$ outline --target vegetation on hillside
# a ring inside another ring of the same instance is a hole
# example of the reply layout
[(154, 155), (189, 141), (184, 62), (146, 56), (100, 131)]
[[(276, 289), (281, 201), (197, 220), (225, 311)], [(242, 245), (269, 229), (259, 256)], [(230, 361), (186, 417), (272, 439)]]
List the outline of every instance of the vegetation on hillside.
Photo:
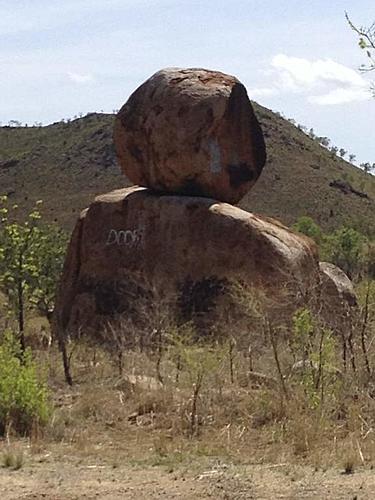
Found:
[(326, 235), (311, 217), (303, 216), (293, 225), (293, 229), (310, 237), (318, 244), (320, 251), (320, 260), (333, 263), (343, 270), (351, 279), (357, 282), (366, 277), (371, 279), (375, 279), (375, 239), (369, 237), (350, 227), (340, 227)]

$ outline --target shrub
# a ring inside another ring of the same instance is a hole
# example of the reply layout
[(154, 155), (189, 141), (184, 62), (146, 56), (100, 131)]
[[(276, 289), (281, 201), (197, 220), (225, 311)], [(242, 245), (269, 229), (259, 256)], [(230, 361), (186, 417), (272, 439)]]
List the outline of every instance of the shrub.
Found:
[(62, 268), (66, 244), (66, 236), (61, 230), (54, 226), (42, 225), (39, 207), (41, 201), (37, 202), (34, 210), (30, 212), (26, 220), (22, 223), (17, 221), (17, 204), (11, 207), (6, 196), (0, 196), (0, 290), (7, 299), (9, 311), (13, 314), (18, 323), (19, 336), (22, 348), (25, 348), (24, 328), (26, 311), (33, 306), (51, 322), (54, 308), (56, 283)]
[(21, 434), (29, 434), (34, 428), (45, 424), (48, 420), (51, 411), (48, 390), (45, 382), (40, 379), (36, 365), (32, 359), (31, 352), (28, 348), (23, 354), (20, 345), (10, 332), (5, 332), (0, 348), (0, 433), (4, 435), (10, 428)]
[(352, 279), (358, 278), (366, 268), (366, 262), (365, 253), (367, 241), (366, 237), (354, 229), (347, 227), (342, 227), (325, 237), (324, 242), (321, 248), (321, 259), (333, 263), (339, 267)]
[(18, 470), (21, 469), (24, 464), (24, 455), (22, 451), (13, 450), (9, 448), (7, 448), (2, 454), (2, 466), (5, 468), (10, 468), (14, 470)]
[(296, 231), (301, 233), (313, 239), (316, 243), (320, 244), (322, 237), (322, 231), (320, 227), (315, 223), (313, 219), (307, 216), (301, 216), (292, 227)]

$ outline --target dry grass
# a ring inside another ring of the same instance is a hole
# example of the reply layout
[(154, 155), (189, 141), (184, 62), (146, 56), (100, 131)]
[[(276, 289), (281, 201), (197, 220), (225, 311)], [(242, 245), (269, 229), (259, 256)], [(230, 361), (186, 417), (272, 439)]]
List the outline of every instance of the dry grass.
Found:
[(24, 459), (25, 459), (23, 450), (17, 448), (13, 448), (9, 446), (7, 446), (1, 455), (1, 460), (3, 468), (8, 468), (14, 470), (18, 470), (22, 468), (24, 464)]
[[(374, 401), (365, 393), (356, 398), (346, 392), (347, 383), (342, 385), (332, 397), (327, 395), (324, 412), (312, 406), (301, 385), (290, 385), (290, 397), (287, 401), (278, 388), (244, 386), (248, 361), (242, 353), (236, 352), (235, 379), (231, 384), (227, 357), (207, 375), (198, 398), (197, 417), (197, 431), (193, 439), (189, 431), (192, 403), (193, 387), (188, 369), (184, 367), (177, 383), (175, 368), (167, 352), (162, 363), (164, 384), (151, 389), (137, 384), (130, 386), (126, 376), (119, 378), (115, 361), (103, 350), (87, 346), (82, 342), (73, 360), (74, 387), (70, 390), (62, 384), (62, 373), (53, 368), (51, 382), (56, 387), (54, 416), (42, 440), (43, 446), (67, 450), (85, 460), (93, 458), (101, 463), (115, 464), (120, 461), (164, 465), (168, 467), (187, 466), (196, 457), (216, 457), (237, 463), (263, 463), (272, 462), (309, 463), (319, 467), (334, 465), (346, 469), (344, 462), (371, 464), (375, 458), (373, 427), (375, 430)], [(144, 353), (129, 351), (125, 357), (126, 373), (156, 378), (155, 361)], [(272, 356), (266, 351), (256, 362), (257, 371), (265, 367), (275, 375), (275, 368), (271, 369)], [(52, 367), (58, 363), (58, 354), (48, 356)]]
[[(93, 344), (82, 338), (68, 345), (68, 350), (72, 355), (72, 371), (74, 386), (70, 389), (65, 383), (59, 354), (55, 345), (48, 350), (42, 347), (35, 351), (35, 356), (47, 370), (55, 408), (52, 419), (43, 434), (32, 436), (26, 453), (51, 453), (57, 457), (75, 456), (80, 461), (117, 467), (119, 463), (161, 465), (169, 469), (185, 467), (192, 469), (194, 461), (215, 460), (238, 464), (309, 464), (319, 469), (334, 466), (347, 473), (365, 465), (373, 465), (375, 458), (375, 404), (373, 382), (366, 372), (359, 337), (354, 345), (357, 369), (353, 371), (350, 364), (343, 370), (339, 341), (332, 344), (329, 358), (332, 368), (341, 368), (340, 377), (326, 371), (324, 394), (312, 388), (310, 372), (293, 373), (292, 366), (295, 360), (289, 342), (283, 337), (278, 343), (277, 348), (287, 394), (283, 392), (270, 340), (262, 331), (253, 329), (246, 339), (251, 340), (252, 352), (250, 358), (244, 330), (234, 348), (225, 342), (195, 345), (188, 343), (176, 350), (174, 342), (165, 344), (159, 367), (157, 353), (149, 349), (142, 351), (136, 344), (123, 355), (123, 374), (119, 374), (116, 353)], [(196, 418), (192, 429), (192, 414), (195, 389), (199, 374), (203, 374), (200, 389), (196, 398)], [(368, 354), (371, 366), (375, 366), (375, 349), (370, 348)], [(16, 463), (14, 456), (5, 449), (7, 463)], [(32, 321), (33, 336), (39, 327), (37, 321)], [(372, 338), (374, 326), (370, 323), (367, 337)], [(158, 375), (162, 376), (163, 384), (158, 381)]]

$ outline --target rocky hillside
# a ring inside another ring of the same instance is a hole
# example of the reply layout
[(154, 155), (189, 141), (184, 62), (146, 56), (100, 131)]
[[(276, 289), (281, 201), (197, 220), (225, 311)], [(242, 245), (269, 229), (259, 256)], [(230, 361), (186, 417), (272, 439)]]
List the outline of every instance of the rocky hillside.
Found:
[[(20, 214), (31, 208), (36, 200), (43, 199), (46, 219), (57, 222), (68, 229), (72, 227), (80, 211), (88, 205), (95, 195), (130, 184), (118, 168), (112, 140), (113, 115), (103, 114), (92, 114), (67, 123), (58, 123), (43, 127), (0, 127), (0, 194), (6, 194), (20, 206)], [(253, 189), (239, 204), (241, 208), (277, 218), (290, 226), (300, 215), (311, 215), (326, 231), (347, 223), (367, 233), (375, 234), (375, 177), (365, 173), (329, 152), (289, 122), (264, 107), (254, 104), (255, 110), (263, 129), (267, 144), (268, 160), (259, 181)]]

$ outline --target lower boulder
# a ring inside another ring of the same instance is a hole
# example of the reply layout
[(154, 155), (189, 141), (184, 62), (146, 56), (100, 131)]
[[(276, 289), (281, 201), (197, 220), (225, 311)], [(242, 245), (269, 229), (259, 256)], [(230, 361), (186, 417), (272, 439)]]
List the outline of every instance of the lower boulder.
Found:
[(231, 205), (207, 198), (182, 196), (162, 195), (145, 188), (133, 187), (114, 191), (98, 197), (81, 215), (74, 230), (69, 247), (62, 278), (56, 310), (56, 326), (63, 332), (73, 334), (80, 330), (97, 334), (109, 323), (117, 318), (129, 315), (137, 302), (142, 300), (146, 294), (144, 285), (137, 287), (137, 281), (151, 283), (159, 289), (159, 296), (173, 296), (177, 310), (185, 320), (195, 314), (209, 315), (224, 297), (226, 284), (236, 281), (262, 288), (272, 296), (289, 288), (297, 305), (306, 304), (320, 286), (317, 248), (311, 240), (295, 233), (274, 220), (246, 212)]

